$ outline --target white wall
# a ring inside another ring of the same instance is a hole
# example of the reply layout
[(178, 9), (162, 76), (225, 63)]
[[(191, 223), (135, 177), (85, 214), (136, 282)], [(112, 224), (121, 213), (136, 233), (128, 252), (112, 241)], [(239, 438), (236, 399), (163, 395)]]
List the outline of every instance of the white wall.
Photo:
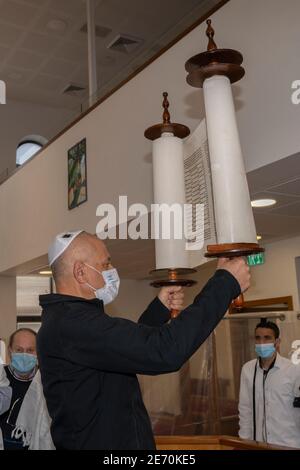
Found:
[(31, 135), (40, 135), (49, 140), (59, 133), (59, 131), (74, 119), (74, 112), (66, 109), (52, 108), (48, 106), (43, 106), (22, 102), (17, 102), (8, 100), (6, 105), (0, 105), (0, 118), (1, 122), (0, 133), (1, 144), (0, 157), (0, 176), (7, 170), (10, 172), (16, 168), (16, 149), (21, 140), (26, 136)]
[(0, 338), (6, 340), (16, 328), (16, 289), (16, 277), (6, 277), (0, 276)]
[[(297, 266), (299, 266), (300, 254), (300, 236), (291, 238), (264, 245), (265, 249), (265, 264), (251, 267), (251, 286), (245, 294), (245, 300), (254, 300), (258, 299), (279, 297), (292, 295), (293, 299), (294, 309), (300, 311), (300, 304), (299, 300), (300, 290), (300, 281), (297, 277)], [(198, 281), (196, 285), (186, 290), (187, 303), (191, 301), (196, 294), (213, 274), (216, 266), (216, 260), (204, 265), (199, 268), (197, 273), (192, 277)]]
[[(251, 286), (245, 294), (245, 300), (254, 300), (258, 299), (279, 297), (291, 295), (293, 298), (294, 310), (300, 310), (300, 304), (299, 300), (300, 290), (300, 276), (297, 280), (297, 266), (300, 266), (300, 236), (295, 237), (263, 245), (265, 249), (265, 264), (251, 267)], [(191, 288), (187, 289), (187, 302), (191, 301), (193, 297), (204, 285), (213, 274), (216, 266), (216, 260), (201, 266), (198, 270), (197, 274), (192, 276), (198, 281), (197, 285)]]
[[(143, 136), (145, 128), (161, 120), (161, 94), (165, 89), (169, 92), (171, 105), (170, 110), (173, 121), (182, 122), (194, 129), (204, 113), (201, 92), (188, 86), (185, 81), (184, 62), (194, 54), (206, 49), (205, 24), (202, 24), (89, 114), (0, 187), (0, 218), (2, 222), (0, 233), (0, 272), (45, 254), (54, 234), (73, 227), (81, 227), (94, 232), (97, 225), (96, 208), (102, 202), (116, 202), (119, 195), (127, 194), (130, 202), (152, 203), (152, 182), (151, 145)], [(300, 4), (297, 0), (263, 0), (232, 0), (213, 16), (217, 44), (221, 47), (237, 48), (244, 53), (247, 75), (238, 85), (237, 107), (239, 124), (247, 169), (251, 170), (286, 156), (299, 150), (298, 127), (300, 108), (290, 103), (290, 81), (297, 78), (299, 67), (297, 54), (291, 55), (300, 38), (298, 23)], [(88, 202), (71, 211), (67, 210), (67, 150), (83, 137), (87, 137), (87, 150)]]
[[(216, 30), (216, 41), (219, 46), (237, 49), (243, 53), (246, 76), (234, 86), (236, 90), (236, 106), (241, 140), (247, 171), (250, 171), (295, 153), (299, 152), (299, 133), (300, 105), (293, 105), (291, 99), (292, 92), (291, 85), (294, 80), (300, 79), (300, 58), (297, 52), (297, 45), (300, 41), (299, 17), (300, 13), (300, 2), (296, 0), (231, 0), (216, 16), (214, 23)], [(231, 31), (227, 31), (230, 25)]]
[(50, 293), (50, 277), (42, 275), (44, 276), (17, 276), (16, 281), (16, 300), (17, 314), (18, 316), (27, 315), (41, 315), (41, 308), (39, 305), (39, 295), (48, 294)]
[(295, 261), (296, 265), (296, 272), (297, 282), (298, 298), (299, 306), (300, 304), (300, 256), (298, 256)]
[(266, 248), (265, 257), (266, 261), (265, 264), (256, 266), (251, 268), (252, 280), (251, 287), (245, 295), (245, 300), (278, 297), (292, 295), (295, 310), (300, 310), (299, 301), (299, 287), (297, 283), (296, 266), (296, 258), (300, 256), (300, 237), (297, 237), (268, 244), (264, 247)]

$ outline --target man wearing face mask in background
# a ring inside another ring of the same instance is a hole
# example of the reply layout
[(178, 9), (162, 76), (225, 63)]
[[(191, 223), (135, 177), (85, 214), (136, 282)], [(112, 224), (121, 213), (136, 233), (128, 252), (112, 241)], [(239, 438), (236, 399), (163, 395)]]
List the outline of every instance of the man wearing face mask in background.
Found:
[[(10, 386), (9, 387), (9, 382), (6, 376), (3, 365), (0, 362), (0, 416), (8, 410), (11, 402), (12, 390)], [(2, 435), (1, 426), (0, 427), (0, 450), (3, 450), (4, 446), (3, 445), (3, 439)]]
[(0, 426), (2, 431), (4, 450), (25, 450), (29, 447), (23, 445), (22, 439), (14, 437), (13, 432), (16, 427), (17, 420), (24, 398), (37, 371), (36, 340), (36, 334), (33, 330), (26, 328), (21, 328), (13, 333), (10, 338), (8, 348), (10, 360), (10, 364), (4, 367), (4, 369), (8, 383), (12, 390), (12, 395), (9, 408), (5, 413), (0, 416)]
[(110, 257), (104, 243), (96, 237), (83, 231), (62, 233), (56, 237), (48, 252), (49, 264), (52, 268), (57, 293), (39, 296), (42, 309), (42, 325), (38, 333), (37, 346), (43, 389), (52, 423), (51, 432), (56, 449), (123, 449), (156, 449), (150, 421), (143, 402), (136, 374), (152, 375), (176, 371), (181, 367), (205, 340), (221, 319), (233, 299), (249, 287), (250, 278), (249, 269), (243, 259), (220, 260), (217, 271), (191, 305), (170, 323), (170, 309), (182, 310), (183, 298), (182, 288), (178, 286), (163, 288), (141, 316), (138, 323), (121, 318), (113, 318), (105, 314), (104, 305), (114, 300), (118, 292), (120, 280), (117, 271), (112, 267)]
[(240, 429), (238, 435), (242, 438), (291, 447), (300, 448), (300, 408), (294, 407), (295, 396), (299, 395), (300, 377), (300, 367), (279, 354), (280, 338), (280, 332), (278, 327), (274, 322), (263, 320), (255, 327), (255, 350), (258, 358), (244, 364), (241, 374), (239, 409)]

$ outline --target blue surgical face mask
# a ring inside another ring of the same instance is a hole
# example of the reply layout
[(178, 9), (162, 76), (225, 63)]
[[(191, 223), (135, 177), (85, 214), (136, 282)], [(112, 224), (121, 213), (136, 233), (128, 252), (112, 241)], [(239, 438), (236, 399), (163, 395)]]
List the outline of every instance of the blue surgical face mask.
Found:
[(37, 358), (36, 356), (32, 354), (22, 353), (12, 353), (11, 356), (11, 366), (18, 372), (23, 373), (27, 373), (34, 369), (36, 367), (37, 363)]
[(98, 289), (87, 283), (87, 284), (94, 292), (96, 298), (103, 301), (104, 305), (111, 303), (117, 296), (118, 294), (120, 283), (120, 279), (117, 270), (113, 268), (114, 269), (105, 270), (101, 272), (92, 266), (88, 264), (85, 265), (102, 275), (105, 283), (104, 287)]
[(272, 356), (275, 352), (276, 351), (275, 347), (273, 343), (265, 343), (263, 344), (255, 344), (255, 350), (256, 354), (262, 358), (268, 358)]

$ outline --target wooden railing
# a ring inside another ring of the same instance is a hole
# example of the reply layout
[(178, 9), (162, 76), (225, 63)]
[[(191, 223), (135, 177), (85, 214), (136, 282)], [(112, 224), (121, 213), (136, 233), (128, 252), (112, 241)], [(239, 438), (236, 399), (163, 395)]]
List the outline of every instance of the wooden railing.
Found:
[(280, 446), (257, 442), (249, 440), (246, 440), (231, 436), (219, 436), (156, 436), (155, 438), (157, 450), (297, 450), (289, 447)]

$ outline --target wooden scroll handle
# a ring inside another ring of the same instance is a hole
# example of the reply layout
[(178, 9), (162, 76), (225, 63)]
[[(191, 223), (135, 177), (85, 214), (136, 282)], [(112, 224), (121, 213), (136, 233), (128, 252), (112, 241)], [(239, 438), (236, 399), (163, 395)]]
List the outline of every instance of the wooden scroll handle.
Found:
[(179, 315), (180, 311), (178, 310), (172, 309), (170, 313), (170, 317), (173, 319), (177, 317)]
[[(176, 282), (178, 279), (178, 277), (176, 271), (171, 271), (169, 274), (169, 279), (172, 281)], [(180, 313), (180, 311), (175, 309), (171, 309), (170, 314), (171, 319), (173, 319), (177, 317)]]
[[(160, 288), (164, 286), (176, 286), (189, 287), (197, 283), (191, 279), (182, 278), (181, 275), (190, 274), (196, 272), (196, 270), (191, 268), (174, 268), (172, 269), (160, 269), (151, 271), (150, 274), (157, 274), (155, 275), (162, 274), (167, 276), (163, 279), (156, 279), (151, 282), (151, 286)], [(180, 314), (180, 310), (174, 309), (170, 309), (170, 318), (174, 319)]]
[(242, 310), (244, 306), (244, 298), (243, 294), (240, 294), (237, 298), (232, 301), (232, 304), (234, 308), (238, 310)]
[[(172, 281), (177, 281), (177, 275), (176, 271), (171, 271), (169, 274), (169, 279)], [(170, 313), (170, 317), (173, 318), (179, 317), (178, 316), (180, 312), (179, 310), (175, 310), (173, 307)]]
[[(241, 243), (231, 243), (211, 245), (207, 245), (207, 251), (204, 255), (209, 258), (212, 257), (224, 257), (231, 258), (251, 255), (252, 254), (260, 253), (265, 251), (263, 247), (256, 243)], [(244, 298), (242, 293), (237, 298), (232, 301), (232, 306), (238, 310), (242, 310), (244, 306)]]

